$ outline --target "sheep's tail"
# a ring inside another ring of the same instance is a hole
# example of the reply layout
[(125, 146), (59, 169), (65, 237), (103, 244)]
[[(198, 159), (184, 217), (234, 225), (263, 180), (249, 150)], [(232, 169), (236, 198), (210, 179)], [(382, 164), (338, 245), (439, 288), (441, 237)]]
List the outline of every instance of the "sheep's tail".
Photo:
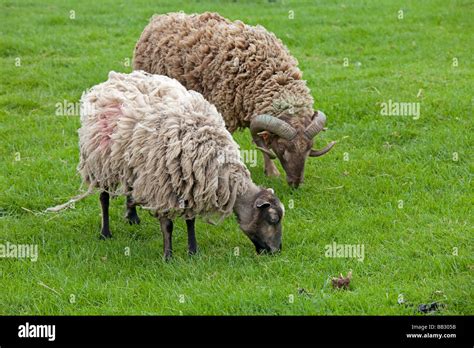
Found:
[(92, 183), (89, 187), (87, 191), (70, 199), (69, 201), (63, 204), (52, 207), (47, 208), (44, 212), (58, 212), (64, 209), (71, 207), (74, 203), (79, 201), (94, 193), (94, 183)]

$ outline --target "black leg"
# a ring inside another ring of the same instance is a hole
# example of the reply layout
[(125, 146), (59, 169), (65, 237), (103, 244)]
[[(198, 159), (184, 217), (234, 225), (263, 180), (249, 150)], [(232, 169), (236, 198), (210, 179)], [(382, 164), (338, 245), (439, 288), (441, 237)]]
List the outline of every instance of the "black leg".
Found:
[(188, 236), (188, 255), (192, 255), (196, 254), (197, 250), (197, 243), (195, 235), (195, 219), (186, 220), (186, 221)]
[(140, 224), (140, 219), (138, 215), (137, 216), (136, 205), (135, 203), (130, 195), (127, 195), (126, 200), (126, 218), (128, 221), (130, 225), (136, 224)]
[(160, 218), (161, 232), (162, 230), (163, 238), (163, 246), (164, 254), (163, 256), (166, 262), (167, 261), (172, 257), (172, 238), (173, 224), (172, 220), (171, 220), (167, 218)]
[(109, 193), (104, 191), (105, 192), (101, 192), (100, 197), (100, 202), (102, 210), (102, 222), (101, 235), (101, 239), (111, 238), (113, 236), (112, 235), (109, 228)]

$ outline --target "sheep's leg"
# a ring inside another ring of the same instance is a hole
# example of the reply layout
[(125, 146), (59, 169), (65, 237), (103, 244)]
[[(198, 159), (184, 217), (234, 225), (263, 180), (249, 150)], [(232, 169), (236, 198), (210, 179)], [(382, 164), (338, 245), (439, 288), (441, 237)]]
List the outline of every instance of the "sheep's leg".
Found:
[(99, 238), (104, 239), (110, 238), (113, 236), (112, 235), (109, 228), (109, 193), (105, 191), (102, 191), (100, 195), (100, 202), (102, 210), (102, 218), (101, 237)]
[(276, 166), (267, 154), (263, 153), (264, 161), (264, 166), (265, 170), (264, 171), (266, 176), (280, 176), (280, 172), (278, 170)]
[(166, 262), (167, 261), (172, 257), (172, 238), (173, 224), (172, 220), (171, 220), (167, 218), (160, 218), (161, 232), (162, 230), (163, 238), (163, 246), (164, 254), (163, 256)]
[(196, 254), (197, 250), (197, 243), (195, 235), (195, 219), (193, 218), (194, 219), (186, 220), (186, 221), (188, 237), (188, 255), (192, 255)]
[(138, 215), (137, 214), (136, 205), (131, 196), (127, 194), (126, 201), (126, 218), (128, 221), (130, 225), (136, 224), (140, 224), (140, 219)]

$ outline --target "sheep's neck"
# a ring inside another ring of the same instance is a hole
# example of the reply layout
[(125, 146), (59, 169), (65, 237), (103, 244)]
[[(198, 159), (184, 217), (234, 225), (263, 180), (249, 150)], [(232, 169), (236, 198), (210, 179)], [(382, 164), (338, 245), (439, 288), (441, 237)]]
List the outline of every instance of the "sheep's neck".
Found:
[(252, 182), (250, 182), (249, 187), (246, 192), (236, 197), (236, 201), (234, 207), (234, 213), (236, 214), (239, 221), (247, 221), (251, 219), (253, 206), (254, 201), (256, 196), (260, 190), (260, 188)]

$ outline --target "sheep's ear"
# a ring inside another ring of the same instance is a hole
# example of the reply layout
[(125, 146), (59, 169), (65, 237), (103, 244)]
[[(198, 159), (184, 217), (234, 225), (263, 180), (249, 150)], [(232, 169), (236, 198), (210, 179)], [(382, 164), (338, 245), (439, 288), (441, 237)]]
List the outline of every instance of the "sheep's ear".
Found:
[(257, 133), (265, 142), (266, 143), (268, 144), (268, 142), (270, 138), (271, 133), (268, 131), (262, 131), (258, 133)]
[(260, 209), (262, 209), (266, 208), (270, 206), (270, 201), (269, 203), (266, 199), (258, 198), (255, 202), (255, 206)]

